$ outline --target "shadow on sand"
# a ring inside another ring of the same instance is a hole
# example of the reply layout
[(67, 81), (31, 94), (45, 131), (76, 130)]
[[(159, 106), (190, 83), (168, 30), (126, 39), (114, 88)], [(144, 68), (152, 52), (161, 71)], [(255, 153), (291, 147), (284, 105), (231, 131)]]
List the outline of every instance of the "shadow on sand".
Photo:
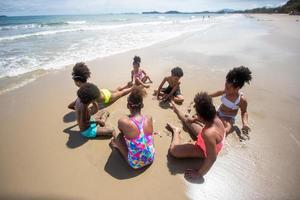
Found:
[(70, 111), (70, 112), (65, 115), (64, 114), (63, 121), (63, 122), (68, 123), (76, 121), (76, 116), (74, 111)]
[(113, 148), (111, 153), (105, 165), (104, 170), (113, 177), (119, 180), (123, 180), (133, 178), (140, 175), (141, 174), (148, 169), (150, 165), (147, 166), (141, 169), (136, 170), (131, 168), (121, 155), (117, 149)]
[(88, 141), (89, 140), (106, 140), (111, 138), (113, 136), (98, 136), (94, 138), (87, 138), (83, 137), (79, 131), (77, 130), (71, 130), (79, 124), (75, 124), (63, 130), (63, 132), (69, 134), (69, 136), (68, 140), (66, 144), (66, 146), (72, 149), (76, 148), (82, 145)]
[[(203, 163), (203, 159), (195, 158), (183, 158), (181, 159), (175, 158), (168, 153), (167, 156), (167, 166), (169, 170), (169, 172), (173, 175), (180, 174), (184, 174), (187, 169), (199, 169)], [(204, 178), (202, 177), (198, 179), (190, 180), (185, 178), (185, 180), (191, 183), (195, 183), (200, 184), (204, 183)]]
[[(104, 170), (113, 177), (119, 180), (121, 180), (133, 178), (141, 174), (146, 170), (147, 170), (150, 165), (147, 166), (137, 170), (130, 167), (126, 160), (124, 158), (121, 154), (118, 149), (115, 148), (110, 144), (112, 151), (105, 165)], [(119, 133), (118, 138), (120, 141), (122, 136), (123, 138), (123, 134)]]
[(76, 124), (74, 125), (73, 125), (63, 130), (64, 133), (69, 134), (69, 136), (68, 140), (66, 144), (67, 147), (73, 149), (78, 147), (82, 145), (88, 141), (88, 139), (81, 136), (80, 132), (76, 130), (72, 130), (73, 128), (77, 126), (77, 124)]

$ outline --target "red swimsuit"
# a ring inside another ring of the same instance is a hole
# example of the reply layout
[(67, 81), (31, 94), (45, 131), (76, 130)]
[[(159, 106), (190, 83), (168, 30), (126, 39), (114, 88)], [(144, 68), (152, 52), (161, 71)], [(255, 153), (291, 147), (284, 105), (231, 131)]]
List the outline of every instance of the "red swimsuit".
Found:
[[(202, 136), (202, 133), (205, 127), (204, 127), (201, 132), (198, 133), (197, 141), (196, 141), (195, 145), (199, 147), (201, 150), (203, 154), (204, 159), (205, 158), (207, 157), (206, 146), (204, 140)], [(220, 152), (224, 144), (225, 137), (225, 133), (222, 140), (220, 143), (216, 144), (216, 149), (218, 154)]]

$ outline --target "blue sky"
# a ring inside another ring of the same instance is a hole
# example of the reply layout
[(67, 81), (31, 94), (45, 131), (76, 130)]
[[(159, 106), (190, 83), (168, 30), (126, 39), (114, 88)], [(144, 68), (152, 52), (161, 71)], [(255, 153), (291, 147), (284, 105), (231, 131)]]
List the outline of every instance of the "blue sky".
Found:
[(24, 15), (44, 15), (67, 14), (87, 14), (110, 13), (137, 12), (158, 10), (159, 11), (177, 10), (182, 11), (202, 11), (206, 10), (213, 11), (226, 8), (239, 9), (244, 9), (267, 6), (277, 6), (286, 2), (286, 0), (0, 0), (0, 15), (7, 15), (11, 16)]

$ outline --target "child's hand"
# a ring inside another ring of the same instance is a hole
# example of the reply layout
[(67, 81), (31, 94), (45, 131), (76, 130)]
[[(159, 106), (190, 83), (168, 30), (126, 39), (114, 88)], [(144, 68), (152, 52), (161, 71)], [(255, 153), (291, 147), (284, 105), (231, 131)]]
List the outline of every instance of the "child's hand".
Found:
[(249, 133), (251, 130), (249, 126), (247, 125), (243, 125), (242, 129), (241, 129), (243, 134), (247, 137), (248, 141), (250, 138)]
[(187, 116), (187, 122), (192, 123), (193, 123), (197, 120), (192, 116)]
[(95, 119), (95, 122), (101, 126), (102, 127), (106, 126), (105, 125), (105, 122), (103, 120), (99, 119)]
[(248, 135), (251, 130), (249, 126), (247, 125), (243, 125), (242, 130), (243, 134)]

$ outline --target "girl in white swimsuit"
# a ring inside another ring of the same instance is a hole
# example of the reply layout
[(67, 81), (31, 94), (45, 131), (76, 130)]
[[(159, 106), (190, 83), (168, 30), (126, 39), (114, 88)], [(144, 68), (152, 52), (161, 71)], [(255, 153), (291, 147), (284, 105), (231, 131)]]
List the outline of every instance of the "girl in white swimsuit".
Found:
[(231, 131), (232, 127), (235, 122), (237, 114), (239, 109), (241, 109), (241, 115), (243, 127), (242, 128), (243, 133), (247, 135), (250, 130), (248, 123), (248, 118), (247, 107), (248, 103), (243, 93), (240, 92), (240, 90), (244, 85), (245, 83), (249, 83), (252, 79), (252, 73), (247, 67), (241, 66), (229, 71), (226, 77), (226, 81), (224, 90), (218, 91), (209, 95), (212, 97), (216, 97), (221, 96), (221, 100), (222, 104), (219, 107), (217, 113), (221, 120), (223, 121), (227, 135)]

